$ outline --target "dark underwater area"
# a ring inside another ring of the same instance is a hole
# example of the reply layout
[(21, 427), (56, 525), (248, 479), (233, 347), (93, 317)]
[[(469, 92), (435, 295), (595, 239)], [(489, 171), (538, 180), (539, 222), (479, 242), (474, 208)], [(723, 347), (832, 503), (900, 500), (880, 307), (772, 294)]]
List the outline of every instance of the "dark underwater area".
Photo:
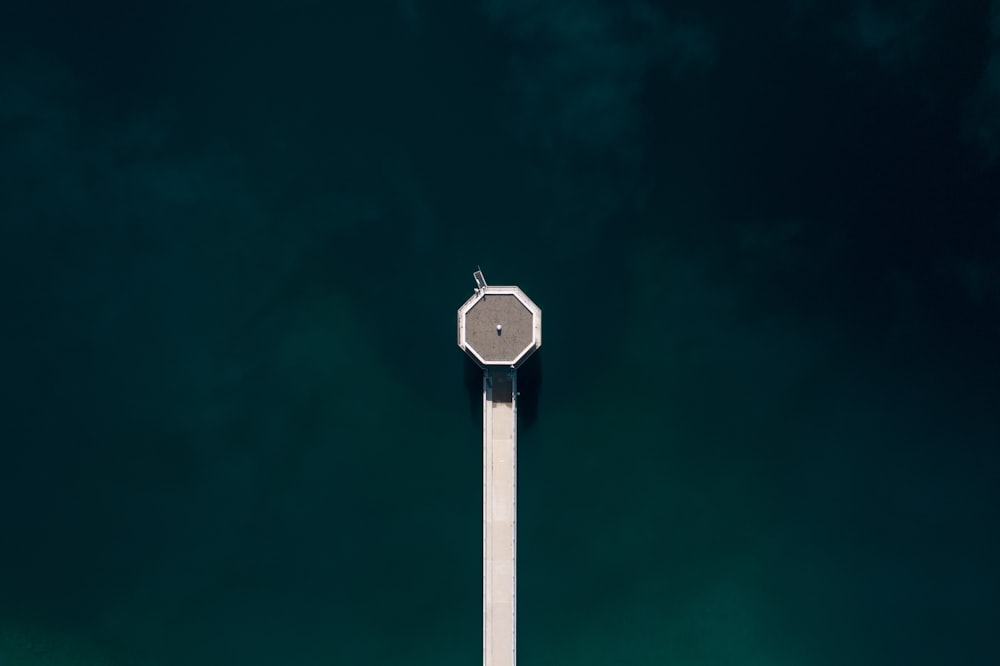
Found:
[(491, 284), (518, 284), (544, 312), (544, 345), (519, 374), (518, 657), (523, 666), (998, 664), (1000, 391), (1000, 5), (984, 1), (728, 2), (493, 0), (478, 2), (92, 3), (47, 1), (0, 7), (0, 666), (131, 666), (191, 664), (469, 664), (481, 660), (482, 526), (481, 375), (456, 345), (455, 318), (480, 265)]

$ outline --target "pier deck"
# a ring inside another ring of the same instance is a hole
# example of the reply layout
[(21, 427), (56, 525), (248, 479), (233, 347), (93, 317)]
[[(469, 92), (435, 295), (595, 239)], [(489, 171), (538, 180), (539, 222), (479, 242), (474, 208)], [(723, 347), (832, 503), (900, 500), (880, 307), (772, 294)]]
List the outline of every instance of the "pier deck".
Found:
[(515, 666), (516, 641), (516, 374), (505, 369), (489, 369), (484, 375), (484, 418), (483, 555), (484, 559), (483, 580), (483, 618), (484, 666)]
[(516, 666), (516, 565), (517, 391), (516, 370), (541, 344), (541, 309), (516, 286), (489, 286), (479, 269), (474, 274), (476, 291), (457, 311), (457, 343), (484, 371), (483, 388), (483, 666)]

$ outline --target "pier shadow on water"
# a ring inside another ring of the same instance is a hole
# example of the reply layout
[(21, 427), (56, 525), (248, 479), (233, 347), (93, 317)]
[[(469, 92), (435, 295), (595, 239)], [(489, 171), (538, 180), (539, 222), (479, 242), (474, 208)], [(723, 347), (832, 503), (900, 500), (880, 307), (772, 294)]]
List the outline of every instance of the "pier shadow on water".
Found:
[[(542, 386), (542, 350), (538, 350), (527, 359), (517, 372), (517, 392), (518, 430), (525, 431), (531, 428), (537, 420), (540, 393)], [(463, 366), (464, 372), (463, 382), (467, 393), (470, 418), (477, 423), (482, 422), (482, 393), (483, 369), (467, 355)]]

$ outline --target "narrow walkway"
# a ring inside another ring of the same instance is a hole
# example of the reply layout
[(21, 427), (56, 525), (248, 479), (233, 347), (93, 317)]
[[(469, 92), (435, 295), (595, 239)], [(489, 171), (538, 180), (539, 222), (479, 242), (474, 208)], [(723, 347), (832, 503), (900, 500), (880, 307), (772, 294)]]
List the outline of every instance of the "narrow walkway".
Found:
[(484, 666), (515, 666), (516, 662), (516, 376), (509, 368), (489, 368), (484, 375), (484, 538), (483, 605), (484, 639)]

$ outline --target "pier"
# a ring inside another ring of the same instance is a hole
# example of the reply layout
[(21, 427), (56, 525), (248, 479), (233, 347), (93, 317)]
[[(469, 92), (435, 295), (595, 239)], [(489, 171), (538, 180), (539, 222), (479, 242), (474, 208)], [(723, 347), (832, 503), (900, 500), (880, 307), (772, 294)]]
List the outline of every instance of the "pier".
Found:
[(489, 286), (480, 269), (474, 273), (476, 292), (458, 309), (458, 345), (483, 368), (483, 666), (516, 666), (516, 626), (517, 410), (517, 369), (541, 344), (541, 310), (517, 286)]

